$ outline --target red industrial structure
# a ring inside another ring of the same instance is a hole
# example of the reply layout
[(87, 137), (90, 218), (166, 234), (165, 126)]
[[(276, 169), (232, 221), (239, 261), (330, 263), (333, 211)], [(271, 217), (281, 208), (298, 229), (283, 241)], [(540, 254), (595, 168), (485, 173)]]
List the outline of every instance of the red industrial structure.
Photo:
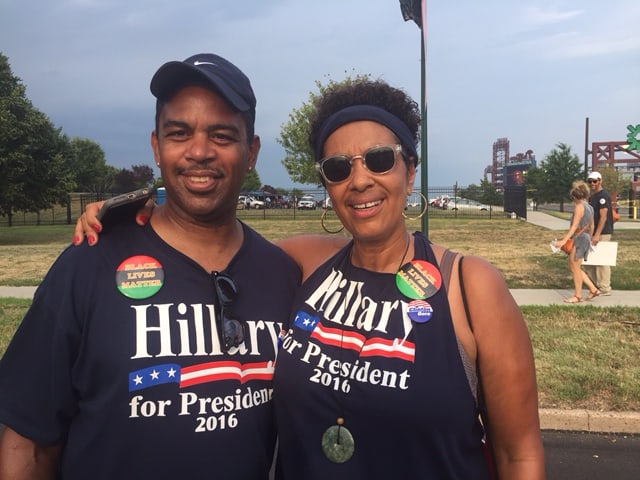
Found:
[(640, 152), (629, 149), (629, 141), (608, 141), (606, 142), (593, 142), (591, 152), (591, 166), (592, 170), (597, 170), (604, 167), (614, 168), (625, 173), (630, 177), (631, 185), (630, 200), (634, 200), (640, 198)]
[(515, 186), (522, 185), (523, 181), (523, 173), (531, 167), (536, 165), (535, 155), (532, 150), (528, 150), (524, 153), (519, 153), (510, 157), (510, 143), (508, 138), (498, 138), (493, 144), (492, 164), (486, 167), (484, 172), (485, 180), (490, 176), (490, 181), (498, 190), (502, 191), (505, 186)]
[(607, 142), (593, 142), (591, 151), (592, 157), (592, 169), (596, 170), (603, 167), (610, 167), (615, 168), (621, 164), (625, 165), (624, 171), (631, 173), (640, 173), (640, 153), (629, 149), (628, 141), (609, 141)]

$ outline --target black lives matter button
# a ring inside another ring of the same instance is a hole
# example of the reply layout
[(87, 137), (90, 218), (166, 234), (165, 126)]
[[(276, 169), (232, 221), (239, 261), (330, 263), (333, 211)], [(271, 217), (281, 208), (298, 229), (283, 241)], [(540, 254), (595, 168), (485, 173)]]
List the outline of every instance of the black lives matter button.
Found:
[(439, 270), (435, 266), (428, 262), (421, 260), (414, 260), (403, 265), (396, 275), (396, 285), (399, 291), (404, 295), (413, 299), (426, 299), (432, 297), (440, 289), (442, 280)]
[(119, 291), (128, 298), (137, 299), (143, 299), (151, 297), (159, 291), (163, 284), (164, 280), (164, 271), (160, 262), (151, 256), (143, 255), (137, 255), (125, 259), (118, 267), (116, 273), (116, 285)]

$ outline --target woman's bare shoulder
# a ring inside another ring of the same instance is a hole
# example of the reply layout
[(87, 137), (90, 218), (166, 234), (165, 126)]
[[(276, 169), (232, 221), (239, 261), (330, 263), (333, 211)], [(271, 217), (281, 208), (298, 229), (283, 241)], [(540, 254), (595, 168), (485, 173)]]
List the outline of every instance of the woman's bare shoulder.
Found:
[(343, 236), (315, 235), (297, 235), (274, 242), (287, 253), (298, 265), (302, 271), (304, 280), (323, 263), (351, 240), (347, 237)]

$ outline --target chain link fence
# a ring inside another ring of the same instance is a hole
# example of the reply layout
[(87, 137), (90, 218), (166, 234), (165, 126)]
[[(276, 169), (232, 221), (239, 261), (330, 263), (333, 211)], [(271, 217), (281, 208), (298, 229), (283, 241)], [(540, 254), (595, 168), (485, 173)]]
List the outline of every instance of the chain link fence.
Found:
[(100, 194), (94, 193), (70, 193), (67, 198), (67, 205), (55, 205), (48, 209), (35, 212), (27, 212), (19, 211), (15, 212), (10, 216), (0, 216), (0, 227), (5, 226), (36, 225), (51, 225), (74, 224), (88, 203), (108, 199), (118, 194), (104, 193)]
[[(292, 219), (313, 217), (313, 212), (327, 208), (331, 210), (331, 203), (325, 189), (297, 190), (298, 196), (272, 194), (261, 192), (243, 192), (237, 204), (237, 214), (239, 218), (285, 218)], [(432, 218), (443, 217), (467, 217), (502, 218), (510, 213), (504, 211), (503, 206), (484, 203), (463, 197), (460, 193), (464, 188), (445, 187), (441, 188), (434, 187), (429, 189), (427, 202), (429, 214)], [(89, 203), (110, 198), (117, 194), (71, 193), (68, 197), (67, 205), (57, 205), (51, 208), (37, 212), (16, 212), (10, 217), (0, 215), (0, 226), (74, 224)], [(418, 189), (407, 198), (407, 215), (413, 217), (420, 213), (425, 207)], [(247, 195), (258, 201), (251, 203), (246, 201)]]

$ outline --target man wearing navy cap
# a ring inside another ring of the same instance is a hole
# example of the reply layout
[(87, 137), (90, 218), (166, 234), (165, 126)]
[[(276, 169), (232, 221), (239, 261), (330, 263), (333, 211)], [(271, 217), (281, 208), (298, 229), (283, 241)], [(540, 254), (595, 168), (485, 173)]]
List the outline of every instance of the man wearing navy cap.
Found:
[(33, 303), (0, 362), (0, 423), (7, 425), (0, 437), (0, 478), (120, 479), (203, 479), (218, 478), (267, 479), (273, 456), (276, 434), (271, 412), (272, 378), (280, 327), (286, 319), (301, 273), (290, 258), (236, 218), (236, 202), (246, 173), (255, 167), (261, 141), (254, 134), (256, 100), (248, 78), (234, 65), (218, 55), (202, 54), (161, 66), (151, 81), (151, 91), (157, 99), (155, 124), (150, 143), (166, 189), (166, 201), (156, 208), (144, 228), (125, 220), (108, 226), (101, 239), (101, 248), (91, 248), (86, 244), (62, 252), (35, 293)]

